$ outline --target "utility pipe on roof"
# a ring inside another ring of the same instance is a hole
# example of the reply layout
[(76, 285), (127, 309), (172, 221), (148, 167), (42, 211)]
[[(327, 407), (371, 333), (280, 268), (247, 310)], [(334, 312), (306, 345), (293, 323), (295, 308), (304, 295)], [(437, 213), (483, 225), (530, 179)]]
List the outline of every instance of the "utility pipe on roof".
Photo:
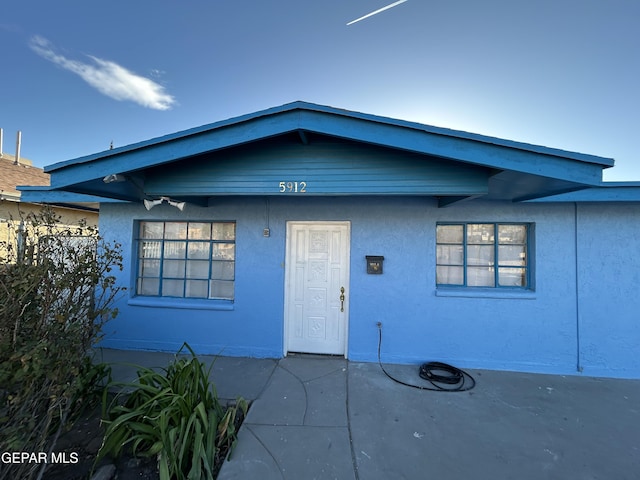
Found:
[(17, 131), (16, 142), (16, 153), (14, 163), (14, 165), (19, 165), (20, 156), (21, 138), (21, 131)]
[(3, 156), (3, 130), (4, 129), (0, 128), (0, 158), (4, 157)]

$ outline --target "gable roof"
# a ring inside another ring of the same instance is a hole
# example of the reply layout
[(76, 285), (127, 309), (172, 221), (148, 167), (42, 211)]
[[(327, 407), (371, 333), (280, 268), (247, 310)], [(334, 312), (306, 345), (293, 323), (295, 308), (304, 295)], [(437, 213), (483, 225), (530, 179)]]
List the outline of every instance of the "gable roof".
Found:
[[(212, 139), (200, 145), (194, 145), (190, 153), (202, 153), (207, 149), (223, 148), (293, 131), (305, 131), (342, 136), (354, 140), (400, 148), (414, 149), (421, 153), (451, 153), (442, 142), (428, 145), (427, 139), (436, 140), (458, 139), (464, 141), (563, 158), (609, 167), (614, 165), (613, 159), (524, 143), (466, 132), (412, 122), (356, 112), (299, 101), (174, 133), (160, 137), (78, 158), (56, 163), (45, 168), (46, 172), (51, 172), (112, 157), (173, 143), (186, 139), (204, 138), (207, 134), (225, 131), (224, 138)], [(376, 134), (383, 132), (387, 133), (404, 131), (406, 135), (402, 138), (384, 138)], [(156, 165), (159, 159), (145, 165), (141, 158), (140, 166)], [(357, 125), (366, 125), (366, 129), (358, 129)], [(251, 125), (251, 132), (246, 128)]]
[[(44, 168), (52, 176), (50, 189), (96, 195), (132, 201), (145, 197), (144, 179), (147, 172), (160, 171), (167, 166), (193, 159), (276, 139), (295, 139), (306, 146), (315, 138), (326, 138), (416, 155), (425, 160), (444, 161), (460, 167), (462, 174), (468, 169), (481, 169), (485, 172), (486, 192), (482, 192), (487, 198), (516, 201), (528, 200), (601, 185), (603, 169), (614, 165), (613, 159), (540, 146), (356, 112), (298, 101), (284, 105), (75, 159), (57, 163)], [(132, 181), (105, 183), (103, 178), (118, 173)], [(443, 204), (470, 197), (464, 193), (458, 196), (452, 194)]]

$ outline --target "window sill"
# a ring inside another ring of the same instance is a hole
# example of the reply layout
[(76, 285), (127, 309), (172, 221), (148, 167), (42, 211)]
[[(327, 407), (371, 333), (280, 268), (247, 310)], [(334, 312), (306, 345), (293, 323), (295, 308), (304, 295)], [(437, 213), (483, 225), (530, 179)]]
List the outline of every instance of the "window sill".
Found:
[(138, 306), (156, 308), (166, 308), (200, 310), (234, 310), (234, 302), (230, 300), (176, 298), (149, 297), (136, 296), (128, 300), (128, 305), (133, 306)]
[(506, 299), (535, 300), (537, 297), (535, 291), (529, 290), (514, 290), (474, 288), (454, 288), (440, 287), (435, 290), (435, 295), (439, 297), (479, 298)]

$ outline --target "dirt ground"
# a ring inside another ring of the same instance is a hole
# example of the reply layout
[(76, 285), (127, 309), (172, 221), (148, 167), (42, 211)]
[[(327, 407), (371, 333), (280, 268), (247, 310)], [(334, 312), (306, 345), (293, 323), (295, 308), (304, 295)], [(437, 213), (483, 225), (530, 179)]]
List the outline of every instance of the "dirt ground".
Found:
[[(55, 448), (56, 452), (67, 452), (66, 458), (71, 458), (72, 453), (77, 454), (78, 462), (74, 463), (51, 465), (45, 473), (44, 478), (48, 480), (86, 480), (91, 478), (95, 460), (103, 438), (104, 429), (100, 423), (100, 408), (98, 407), (80, 418), (69, 431), (64, 433), (59, 439)], [(124, 456), (116, 460), (108, 458), (104, 459), (94, 468), (96, 472), (101, 465), (112, 463), (116, 466), (115, 478), (119, 480), (154, 480), (159, 479), (155, 459), (138, 459)]]
[[(124, 454), (118, 459), (107, 458), (103, 459), (95, 466), (95, 460), (103, 439), (104, 429), (100, 422), (101, 410), (99, 406), (90, 412), (78, 419), (70, 430), (61, 435), (55, 448), (56, 453), (66, 453), (66, 458), (74, 458), (77, 454), (78, 463), (72, 463), (52, 465), (47, 469), (43, 478), (47, 480), (88, 480), (102, 465), (113, 464), (117, 468), (113, 478), (117, 480), (159, 480), (156, 458), (144, 459), (136, 458)], [(219, 455), (215, 462), (215, 476), (227, 455), (228, 451), (220, 451)], [(236, 428), (239, 429), (243, 419), (241, 414), (236, 419)]]

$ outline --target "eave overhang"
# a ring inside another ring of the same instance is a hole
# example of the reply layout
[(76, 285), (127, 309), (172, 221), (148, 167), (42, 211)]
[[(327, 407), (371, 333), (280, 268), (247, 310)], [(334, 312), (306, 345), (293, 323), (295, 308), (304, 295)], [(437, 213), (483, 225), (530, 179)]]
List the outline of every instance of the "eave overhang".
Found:
[(560, 203), (575, 202), (585, 203), (592, 202), (640, 202), (640, 182), (602, 182), (598, 187), (591, 187), (579, 190), (552, 195), (540, 198), (525, 200), (528, 203), (549, 203), (556, 202)]
[(82, 193), (89, 193), (124, 200), (140, 199), (144, 194), (133, 184), (100, 184), (101, 179), (112, 174), (123, 174), (130, 177), (143, 176), (145, 171), (190, 158), (295, 132), (302, 144), (308, 144), (310, 135), (316, 134), (430, 156), (459, 163), (508, 173), (526, 184), (529, 178), (546, 186), (541, 193), (523, 189), (509, 193), (509, 188), (503, 188), (500, 196), (510, 200), (527, 199), (538, 194), (545, 196), (572, 188), (582, 188), (599, 185), (602, 180), (602, 169), (613, 166), (612, 159), (548, 148), (457, 131), (300, 102), (294, 103), (192, 129), (139, 143), (52, 165), (44, 170), (51, 174), (51, 189)]
[(97, 208), (98, 203), (113, 202), (118, 202), (118, 200), (112, 198), (93, 195), (80, 194), (68, 191), (61, 190), (57, 190), (51, 187), (41, 186), (18, 186), (17, 188), (21, 192), (20, 201), (28, 203), (35, 203), (69, 205), (75, 205), (83, 207)]

